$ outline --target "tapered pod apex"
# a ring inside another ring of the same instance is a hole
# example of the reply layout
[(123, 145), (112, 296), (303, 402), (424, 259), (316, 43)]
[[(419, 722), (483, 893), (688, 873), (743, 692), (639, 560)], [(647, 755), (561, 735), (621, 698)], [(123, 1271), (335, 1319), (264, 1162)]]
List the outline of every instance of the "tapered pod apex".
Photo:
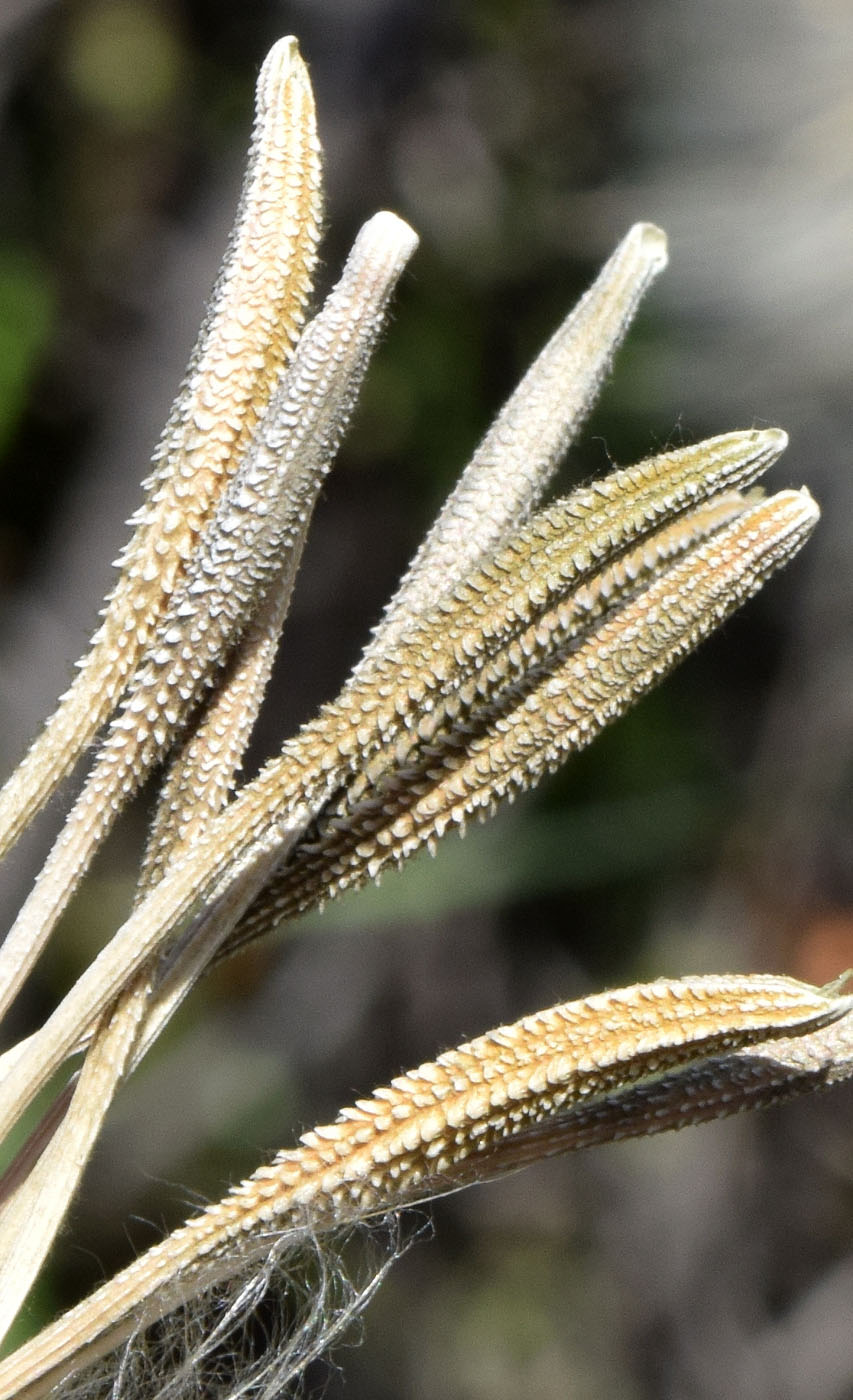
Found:
[(393, 251), (405, 262), (415, 251), (419, 242), (418, 236), (407, 222), (391, 211), (379, 211), (366, 222), (360, 231), (355, 245)]
[[(803, 522), (813, 526), (820, 518), (820, 508), (808, 488), (804, 486), (789, 494), (797, 499), (794, 504), (798, 505)], [(788, 494), (783, 492), (779, 496), (784, 496)]]
[(658, 226), (651, 223), (642, 222), (633, 225), (625, 241), (635, 241), (644, 254), (650, 268), (656, 273), (664, 269), (668, 263), (668, 241), (666, 233)]
[(267, 54), (261, 67), (257, 84), (257, 101), (259, 108), (267, 101), (276, 87), (290, 76), (301, 73), (307, 78), (307, 71), (301, 56), (297, 39), (293, 36), (285, 36), (275, 42)]
[(779, 428), (774, 427), (756, 430), (756, 439), (761, 441), (769, 452), (774, 453), (774, 460), (785, 451), (789, 443), (788, 433)]

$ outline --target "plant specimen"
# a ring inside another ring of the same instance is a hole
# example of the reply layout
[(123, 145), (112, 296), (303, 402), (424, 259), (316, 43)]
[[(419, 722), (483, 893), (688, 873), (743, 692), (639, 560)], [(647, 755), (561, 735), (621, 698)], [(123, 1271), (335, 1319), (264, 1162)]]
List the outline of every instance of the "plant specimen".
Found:
[[(0, 1008), (11, 1004), (120, 809), (159, 764), (166, 764), (133, 912), (39, 1030), (0, 1056), (0, 1128), (8, 1135), (71, 1056), (84, 1056), (6, 1172), (0, 1227), (0, 1323), (5, 1331), (19, 1310), (63, 1217), (113, 1095), (207, 966), (343, 890), (358, 885), (535, 783), (627, 709), (803, 545), (819, 516), (807, 490), (764, 496), (753, 485), (787, 443), (779, 429), (740, 431), (655, 456), (542, 506), (549, 480), (593, 400), (643, 292), (666, 263), (665, 235), (648, 223), (632, 228), (580, 303), (549, 341), (474, 454), (338, 697), (290, 739), (250, 783), (235, 780), (266, 685), (317, 495), (343, 435), (393, 290), (418, 240), (401, 218), (380, 212), (361, 229), (336, 287), (304, 327), (320, 218), (319, 152), (309, 80), (293, 39), (274, 45), (258, 79), (256, 124), (237, 221), (187, 375), (165, 429), (117, 583), (75, 682), (0, 796), (0, 850), (5, 852), (99, 735), (85, 786), (0, 952)], [(167, 1367), (163, 1393), (196, 1392), (211, 1352), (275, 1259), (305, 1242), (563, 1150), (702, 1120), (831, 1082), (850, 1074), (853, 1023), (842, 983), (818, 990), (782, 977), (751, 975), (659, 981), (564, 1004), (493, 1031), (397, 1079), (302, 1138), (0, 1364), (0, 1396), (34, 1396), (133, 1337), (115, 1370), (116, 1384), (132, 1375), (139, 1334), (200, 1294), (215, 1299), (209, 1334)], [(305, 1346), (240, 1385), (271, 1396), (313, 1352)], [(222, 1304), (218, 1289), (237, 1280), (236, 1303)]]

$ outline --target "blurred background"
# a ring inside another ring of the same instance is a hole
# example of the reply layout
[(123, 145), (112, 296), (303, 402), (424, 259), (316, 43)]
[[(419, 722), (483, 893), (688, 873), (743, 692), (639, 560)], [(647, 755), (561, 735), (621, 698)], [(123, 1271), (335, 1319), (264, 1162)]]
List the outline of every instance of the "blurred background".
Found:
[[(293, 31), (312, 70), (325, 153), (327, 224), (321, 281), (329, 285), (360, 223), (379, 206), (397, 209), (422, 235), (350, 436), (319, 508), (253, 759), (255, 764), (339, 687), (433, 513), (510, 388), (631, 223), (650, 218), (669, 231), (672, 264), (648, 297), (594, 416), (565, 466), (562, 487), (669, 445), (736, 428), (778, 423), (792, 438), (771, 484), (808, 484), (825, 510), (818, 534), (798, 561), (655, 694), (549, 783), (486, 826), (223, 968), (199, 990), (163, 1044), (120, 1096), (49, 1276), (33, 1298), (30, 1325), (70, 1302), (161, 1231), (356, 1094), (484, 1028), (562, 999), (656, 975), (768, 969), (823, 983), (853, 963), (853, 558), (853, 405), (853, 11), (846, 0), (593, 0), (589, 3), (411, 0), (5, 0), (0, 19), (0, 763), (10, 772), (84, 651), (153, 447), (184, 366), (231, 222), (251, 120), (254, 77), (272, 39)], [(517, 1397), (842, 1400), (853, 1395), (853, 1103), (850, 1089), (760, 1115), (558, 1161), (434, 1206), (434, 1237), (409, 1249), (368, 1311), (361, 1347), (338, 1353), (350, 1400), (507, 1400)], [(115, 926), (130, 900), (150, 793), (118, 828), (20, 1008), (20, 1029), (40, 1018)], [(52, 808), (5, 865), (0, 908), (8, 925), (59, 822)], [(338, 1373), (315, 1369), (310, 1392), (344, 1393)]]

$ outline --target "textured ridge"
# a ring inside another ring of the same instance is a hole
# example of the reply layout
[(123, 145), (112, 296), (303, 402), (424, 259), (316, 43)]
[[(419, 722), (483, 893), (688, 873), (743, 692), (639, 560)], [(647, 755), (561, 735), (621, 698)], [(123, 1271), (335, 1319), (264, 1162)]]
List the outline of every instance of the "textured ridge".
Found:
[[(526, 1161), (526, 1142), (535, 1140), (538, 1155), (572, 1148), (572, 1113), (577, 1108), (583, 1135), (595, 1116), (598, 1141), (630, 1130), (620, 1097), (642, 1085), (649, 1100), (635, 1096), (636, 1113), (650, 1123), (656, 1084), (678, 1068), (698, 1076), (724, 1052), (792, 1035), (805, 1036), (847, 1014), (851, 1001), (783, 977), (754, 975), (663, 980), (564, 1003), (489, 1032), (410, 1071), (341, 1112), (333, 1123), (317, 1128), (142, 1257), (17, 1352), (14, 1392), (6, 1384), (10, 1363), (0, 1363), (0, 1400), (36, 1400), (71, 1367), (113, 1349), (132, 1331), (163, 1316), (191, 1290), (218, 1282), (246, 1258), (242, 1249), (257, 1250), (269, 1230), (298, 1233), (326, 1229), (509, 1171)], [(86, 1338), (84, 1354), (69, 1359), (69, 1339)], [(734, 1111), (723, 1100), (717, 1112)]]

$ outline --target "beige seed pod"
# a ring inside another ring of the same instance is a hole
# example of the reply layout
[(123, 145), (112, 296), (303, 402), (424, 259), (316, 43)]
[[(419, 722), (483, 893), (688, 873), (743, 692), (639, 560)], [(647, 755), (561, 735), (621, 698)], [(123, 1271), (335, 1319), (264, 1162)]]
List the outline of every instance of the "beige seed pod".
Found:
[[(850, 1015), (851, 999), (782, 977), (754, 975), (661, 980), (561, 1004), (489, 1032), (422, 1065), (342, 1111), (331, 1125), (317, 1128), (136, 1261), (0, 1364), (0, 1400), (37, 1400), (70, 1371), (92, 1361), (199, 1292), (245, 1268), (246, 1261), (269, 1251), (272, 1234), (299, 1238), (490, 1179), (542, 1157), (585, 1144), (594, 1121), (595, 1141), (627, 1134), (632, 1124), (620, 1097), (627, 1094), (644, 1131), (654, 1110), (654, 1087), (671, 1074), (702, 1074), (722, 1056), (748, 1046), (806, 1036)], [(734, 1112), (738, 1103), (719, 1101), (717, 1112)]]
[(80, 672), (47, 725), (0, 794), (0, 857), (7, 851), (105, 723), (153, 633), (201, 533), (264, 408), (273, 384), (292, 353), (311, 285), (321, 205), (319, 154), (311, 85), (294, 39), (286, 37), (273, 46), (258, 76), (256, 118), (236, 223), (190, 363), (154, 458), (155, 472), (146, 483), (147, 500), (133, 518), (134, 535), (120, 557), (121, 574)]
[[(164, 614), (161, 626), (131, 680), (86, 784), (0, 951), (0, 1011), (9, 1004), (119, 811), (166, 750), (175, 731), (217, 675), (230, 651), (284, 568), (292, 581), (317, 493), (339, 443), (383, 321), (390, 294), (417, 241), (409, 226), (390, 213), (377, 214), (359, 234), (339, 283), (301, 337), (294, 359), (272, 396), (263, 419), (231, 482), (227, 485)], [(162, 864), (174, 840), (167, 822), (156, 864)]]

